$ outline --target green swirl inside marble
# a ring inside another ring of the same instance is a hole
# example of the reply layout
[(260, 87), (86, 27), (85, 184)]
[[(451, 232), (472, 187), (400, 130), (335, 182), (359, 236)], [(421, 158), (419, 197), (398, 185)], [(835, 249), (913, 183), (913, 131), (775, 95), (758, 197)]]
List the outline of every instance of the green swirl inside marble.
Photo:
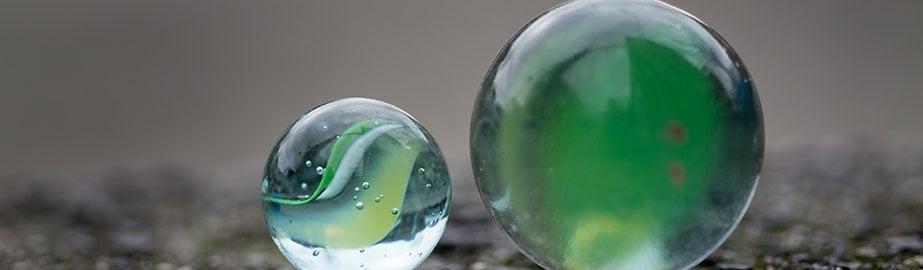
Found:
[[(287, 205), (298, 205), (308, 203), (318, 199), (328, 199), (340, 193), (356, 168), (356, 164), (370, 144), (378, 137), (389, 131), (401, 127), (390, 121), (378, 119), (372, 119), (355, 124), (345, 131), (335, 142), (331, 151), (328, 166), (324, 171), (319, 185), (310, 197), (303, 199), (292, 199), (265, 193), (263, 195), (264, 200)], [(404, 158), (415, 158), (415, 155), (406, 157)]]

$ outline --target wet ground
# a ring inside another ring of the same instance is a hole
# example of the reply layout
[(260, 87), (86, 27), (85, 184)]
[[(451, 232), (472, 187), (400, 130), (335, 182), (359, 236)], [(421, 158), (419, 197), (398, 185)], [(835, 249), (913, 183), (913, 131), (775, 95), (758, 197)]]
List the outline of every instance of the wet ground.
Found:
[[(292, 269), (275, 248), (263, 223), (257, 199), (245, 190), (222, 188), (220, 180), (191, 177), (181, 166), (143, 171), (111, 171), (98, 176), (77, 176), (72, 179), (47, 179), (21, 175), (2, 175), (0, 181), (0, 269)], [(768, 149), (764, 172), (749, 212), (726, 243), (696, 268), (701, 269), (923, 269), (923, 147), (919, 144), (861, 137), (833, 137), (778, 143)], [(496, 229), (473, 190), (469, 179), (456, 190), (449, 225), (442, 241), (421, 269), (540, 269), (526, 258)]]

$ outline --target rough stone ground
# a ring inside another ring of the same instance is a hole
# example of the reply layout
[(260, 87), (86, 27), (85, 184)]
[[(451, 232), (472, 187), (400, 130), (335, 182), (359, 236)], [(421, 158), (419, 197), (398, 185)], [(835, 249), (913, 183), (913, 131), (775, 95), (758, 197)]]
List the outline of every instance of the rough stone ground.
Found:
[[(193, 179), (180, 168), (164, 168), (150, 171), (114, 171), (98, 177), (76, 177), (72, 179), (46, 179), (17, 175), (0, 176), (0, 269), (291, 269), (272, 244), (262, 219), (257, 199), (248, 190), (222, 189), (218, 180)], [(923, 269), (923, 145), (860, 137), (837, 137), (776, 144), (768, 150), (763, 176), (749, 212), (727, 242), (696, 269)], [(469, 184), (463, 184), (455, 193), (449, 226), (442, 241), (421, 269), (541, 269), (523, 256), (495, 227)]]

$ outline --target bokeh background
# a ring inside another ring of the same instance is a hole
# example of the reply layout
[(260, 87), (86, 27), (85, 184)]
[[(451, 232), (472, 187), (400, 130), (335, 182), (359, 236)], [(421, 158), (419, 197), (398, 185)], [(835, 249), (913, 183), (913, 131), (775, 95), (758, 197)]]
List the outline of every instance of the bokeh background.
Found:
[[(498, 50), (518, 28), (534, 16), (560, 2), (551, 0), (459, 1), (54, 1), (0, 0), (0, 171), (1, 181), (28, 181), (23, 179), (70, 182), (119, 170), (142, 171), (154, 168), (178, 168), (191, 178), (204, 179), (223, 196), (255, 198), (262, 168), (271, 147), (283, 129), (301, 113), (323, 102), (350, 96), (372, 97), (397, 105), (415, 116), (434, 136), (445, 152), (456, 186), (456, 197), (474, 198), (468, 154), (468, 120), (483, 76)], [(792, 142), (857, 135), (878, 142), (903, 141), (913, 144), (923, 137), (923, 90), (922, 15), (923, 1), (795, 1), (674, 0), (669, 2), (692, 13), (720, 32), (740, 54), (753, 76), (764, 107), (769, 157)], [(152, 181), (144, 177), (124, 177), (119, 181)], [(173, 181), (168, 176), (155, 181)]]
[[(59, 176), (92, 172), (118, 166), (159, 166), (166, 163), (188, 166), (203, 174), (233, 178), (254, 186), (271, 146), (283, 128), (303, 112), (323, 102), (343, 97), (362, 96), (384, 100), (410, 112), (434, 134), (458, 174), (468, 173), (467, 135), (470, 113), (481, 79), (499, 49), (526, 20), (561, 1), (505, 1), (1, 1), (0, 11), (0, 171)], [(716, 28), (743, 57), (754, 78), (763, 102), (769, 146), (791, 138), (851, 133), (906, 137), (923, 135), (922, 45), (923, 2), (910, 0), (881, 3), (855, 0), (838, 2), (701, 0), (697, 1), (670, 1)]]

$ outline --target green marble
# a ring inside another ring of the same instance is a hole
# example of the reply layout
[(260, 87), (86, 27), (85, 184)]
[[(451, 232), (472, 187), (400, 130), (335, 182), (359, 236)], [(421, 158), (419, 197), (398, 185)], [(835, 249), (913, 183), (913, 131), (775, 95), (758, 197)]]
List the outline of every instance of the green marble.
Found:
[(524, 26), (498, 55), (485, 80), (473, 113), (471, 137), (472, 162), (480, 191), (498, 223), (529, 257), (549, 269), (674, 269), (693, 266), (723, 242), (743, 214), (755, 188), (762, 160), (763, 132), (759, 102), (751, 80), (737, 55), (715, 32), (691, 16), (662, 2), (637, 0), (578, 0), (555, 7)]

